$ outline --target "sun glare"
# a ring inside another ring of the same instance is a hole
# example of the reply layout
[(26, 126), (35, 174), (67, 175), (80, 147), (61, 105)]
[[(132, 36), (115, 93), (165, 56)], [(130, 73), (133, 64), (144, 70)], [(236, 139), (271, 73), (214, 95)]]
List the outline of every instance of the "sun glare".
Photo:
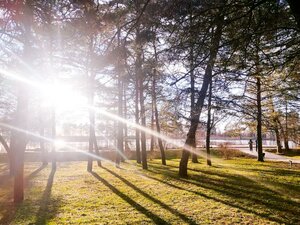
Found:
[(43, 104), (47, 106), (53, 106), (57, 109), (60, 110), (69, 110), (81, 108), (86, 106), (87, 104), (87, 99), (72, 87), (71, 86), (59, 83), (56, 83), (56, 84), (43, 87)]
[(54, 144), (57, 149), (65, 148), (67, 146), (65, 141), (61, 140), (56, 140), (55, 139)]

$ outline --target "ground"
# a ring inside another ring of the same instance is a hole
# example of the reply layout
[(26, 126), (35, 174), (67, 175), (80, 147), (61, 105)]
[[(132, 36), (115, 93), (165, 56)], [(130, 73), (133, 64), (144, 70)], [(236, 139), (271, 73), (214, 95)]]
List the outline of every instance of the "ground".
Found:
[(94, 172), (88, 174), (85, 162), (71, 162), (59, 163), (56, 171), (51, 171), (51, 166), (41, 167), (39, 163), (26, 163), (26, 187), (24, 203), (15, 207), (12, 202), (12, 181), (6, 174), (7, 164), (0, 163), (0, 207), (0, 224), (300, 224), (300, 166), (295, 164), (291, 170), (286, 163), (270, 162), (260, 163), (253, 159), (248, 158), (229, 159), (231, 160), (214, 159), (212, 167), (207, 166), (203, 159), (200, 164), (190, 164), (189, 175), (188, 179), (182, 179), (177, 176), (179, 159), (167, 160), (167, 166), (161, 166), (159, 160), (150, 160), (148, 171), (144, 171), (132, 161), (122, 164), (120, 169), (107, 162), (103, 162), (103, 169), (94, 165)]
[[(292, 160), (300, 160), (300, 148), (293, 148), (295, 149), (291, 149), (288, 151), (284, 151), (283, 155)], [(265, 151), (272, 152), (272, 153), (276, 153), (276, 149), (265, 149)]]

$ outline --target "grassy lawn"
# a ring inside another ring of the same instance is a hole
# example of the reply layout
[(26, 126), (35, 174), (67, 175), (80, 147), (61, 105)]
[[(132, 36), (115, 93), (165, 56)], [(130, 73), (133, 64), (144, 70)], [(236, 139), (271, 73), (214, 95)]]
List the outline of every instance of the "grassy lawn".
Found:
[(177, 175), (179, 160), (167, 160), (168, 166), (161, 166), (159, 160), (150, 160), (148, 171), (144, 171), (132, 161), (122, 164), (120, 170), (107, 162), (103, 164), (103, 168), (94, 166), (94, 173), (86, 173), (86, 163), (80, 162), (59, 163), (56, 171), (51, 171), (51, 166), (41, 167), (39, 163), (26, 163), (26, 191), (24, 204), (17, 206), (12, 205), (12, 181), (8, 178), (5, 163), (0, 164), (0, 207), (0, 224), (300, 224), (300, 166), (295, 164), (293, 169), (289, 169), (286, 163), (259, 163), (254, 159), (242, 159), (220, 160), (212, 167), (205, 166), (202, 159), (200, 164), (190, 164), (189, 179), (180, 179)]

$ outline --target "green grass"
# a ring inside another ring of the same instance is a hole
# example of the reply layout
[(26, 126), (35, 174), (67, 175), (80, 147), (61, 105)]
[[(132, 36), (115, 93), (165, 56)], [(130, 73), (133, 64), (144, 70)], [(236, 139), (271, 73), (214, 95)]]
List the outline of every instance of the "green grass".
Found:
[[(40, 163), (26, 163), (26, 190), (24, 203), (15, 207), (12, 202), (12, 181), (5, 174), (0, 172), (0, 224), (300, 224), (300, 166), (295, 164), (293, 169), (288, 169), (288, 164), (271, 162), (259, 163), (254, 159), (242, 159), (220, 160), (212, 167), (206, 166), (203, 162), (199, 164), (189, 164), (189, 179), (182, 179), (177, 176), (179, 160), (167, 160), (168, 166), (161, 166), (159, 160), (150, 160), (148, 171), (144, 171), (132, 161), (122, 164), (120, 170), (107, 162), (101, 169), (95, 165), (93, 174), (86, 172), (86, 162), (59, 163), (56, 171), (51, 171), (51, 166), (39, 167)], [(6, 171), (6, 165), (2, 163), (0, 167), (0, 171)]]

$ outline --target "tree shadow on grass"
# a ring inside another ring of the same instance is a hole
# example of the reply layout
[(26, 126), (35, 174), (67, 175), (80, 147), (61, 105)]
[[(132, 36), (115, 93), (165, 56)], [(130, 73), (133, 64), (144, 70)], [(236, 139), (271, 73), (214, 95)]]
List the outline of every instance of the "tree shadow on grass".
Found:
[(114, 193), (118, 196), (124, 200), (137, 210), (145, 215), (150, 219), (156, 224), (171, 224), (161, 218), (144, 207), (116, 188), (107, 181), (94, 172), (90, 172), (95, 178), (101, 182)]
[(36, 176), (37, 176), (39, 172), (43, 170), (43, 169), (47, 167), (47, 165), (43, 165), (42, 163), (42, 165), (32, 172), (26, 177), (27, 180), (31, 180), (32, 179)]
[(121, 176), (112, 171), (105, 167), (101, 167), (105, 170), (119, 179), (128, 186), (130, 187), (137, 192), (150, 200), (155, 203), (159, 205), (170, 212), (174, 215), (178, 217), (189, 224), (197, 224), (193, 220), (189, 218), (185, 215), (174, 209), (169, 206), (161, 201), (153, 197), (147, 193), (140, 189), (136, 186)]
[[(32, 213), (34, 216), (35, 210), (34, 206), (40, 203), (39, 209), (37, 213), (37, 220), (34, 224), (46, 224), (47, 219), (48, 219), (55, 215), (57, 210), (56, 209), (59, 203), (59, 200), (52, 201), (51, 207), (56, 210), (48, 210), (48, 204), (50, 204), (50, 200), (51, 190), (53, 183), (55, 171), (52, 170), (48, 178), (47, 184), (40, 201), (29, 199), (25, 199), (24, 203), (18, 204), (14, 204), (11, 199), (10, 193), (6, 193), (6, 198), (2, 198), (0, 204), (0, 214), (2, 217), (0, 220), (0, 224), (11, 224), (15, 218), (18, 213), (20, 218), (20, 219), (26, 221), (27, 217), (29, 218)], [(41, 166), (35, 170), (25, 178), (26, 186), (28, 186), (31, 179), (33, 179), (39, 172), (45, 168), (45, 166)]]
[(8, 166), (7, 164), (0, 164), (0, 186), (6, 183), (10, 180), (11, 176), (9, 175)]
[[(225, 179), (217, 179), (209, 176), (193, 175), (188, 179), (182, 179), (178, 177), (177, 171), (167, 170), (163, 170), (166, 168), (159, 168), (155, 166), (150, 169), (148, 174), (147, 177), (165, 184), (174, 188), (187, 191), (211, 200), (254, 214), (262, 218), (265, 218), (278, 223), (293, 224), (299, 224), (300, 204), (297, 202), (289, 199), (251, 179), (240, 175), (231, 175), (227, 174)], [(173, 181), (178, 181), (183, 182), (200, 188), (202, 189), (189, 188), (185, 188), (171, 182)], [(160, 179), (155, 176), (153, 178), (149, 173), (160, 174), (172, 178), (172, 180), (165, 180)], [(210, 175), (216, 175), (221, 177), (223, 173), (214, 170)], [(202, 190), (204, 189), (208, 190), (207, 192)], [(217, 194), (211, 194), (212, 191)], [(207, 171), (203, 171), (204, 174)]]
[[(4, 166), (1, 167), (7, 170), (7, 174), (0, 175), (0, 194), (1, 192), (0, 199), (0, 215), (2, 216), (0, 220), (0, 224), (10, 224), (11, 222), (15, 217), (15, 215), (20, 208), (22, 208), (22, 204), (17, 204), (13, 203), (12, 197), (13, 183), (13, 177), (8, 174), (8, 167), (6, 164), (4, 168)], [(26, 188), (28, 185), (29, 181), (35, 177), (41, 170), (45, 168), (44, 166), (41, 166), (35, 170), (30, 174), (26, 177), (24, 178), (25, 186)]]
[(36, 215), (36, 220), (34, 224), (38, 225), (39, 224), (45, 224), (52, 218), (54, 218), (58, 211), (59, 207), (61, 204), (61, 199), (51, 197), (51, 193), (53, 185), (55, 173), (57, 171), (52, 169), (50, 174), (49, 175), (46, 187), (41, 198), (39, 209)]

